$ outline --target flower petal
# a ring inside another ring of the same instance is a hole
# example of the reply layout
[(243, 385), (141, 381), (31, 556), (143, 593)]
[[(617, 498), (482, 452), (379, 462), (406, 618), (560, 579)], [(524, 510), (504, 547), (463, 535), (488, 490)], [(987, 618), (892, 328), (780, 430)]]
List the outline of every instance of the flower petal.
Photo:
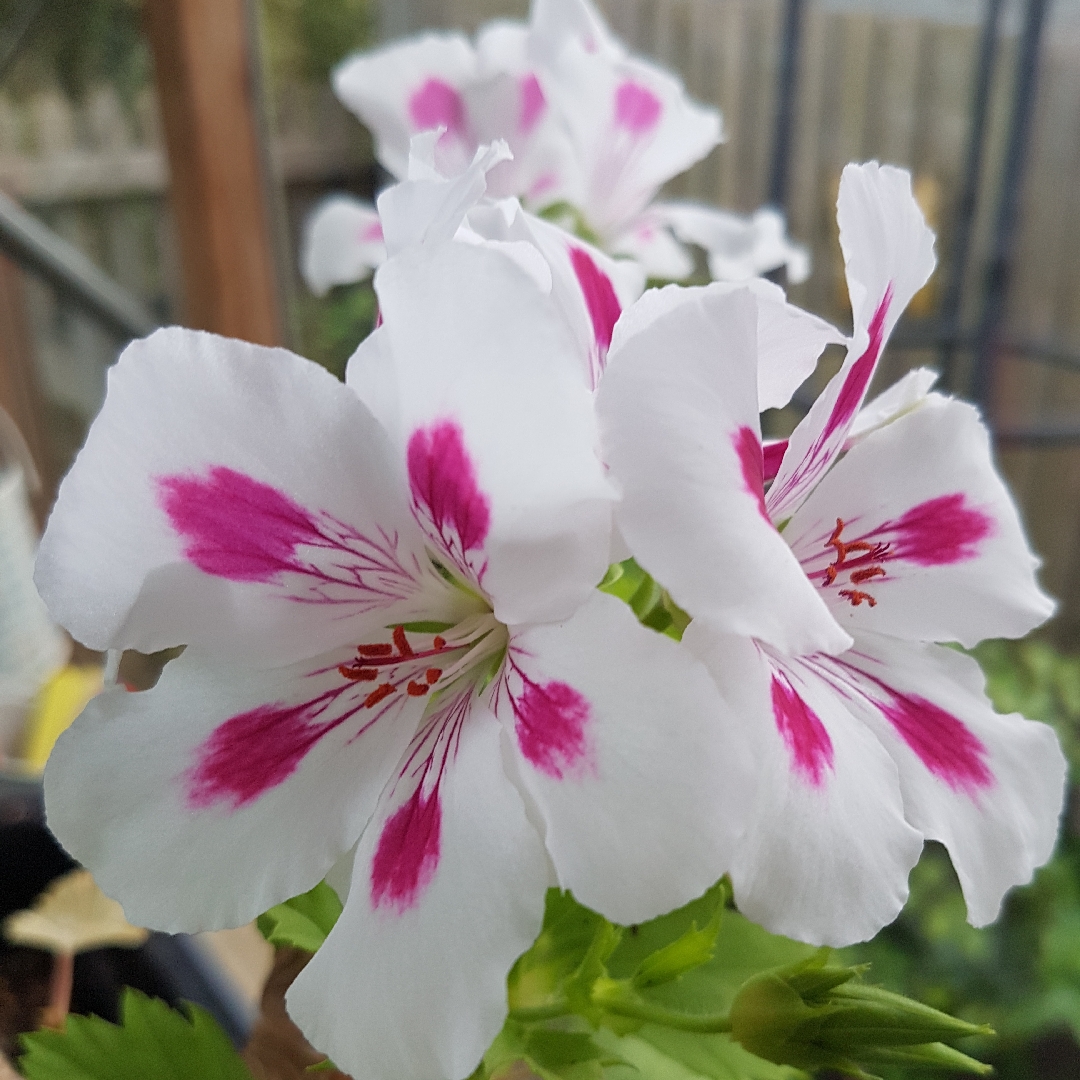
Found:
[(696, 898), (728, 869), (743, 821), (742, 812), (749, 794), (750, 769), (705, 668), (677, 643), (638, 624), (627, 605), (597, 592), (566, 623), (521, 629), (513, 633), (503, 670), (493, 686), (492, 706), (513, 744), (517, 774), (543, 822), (543, 833), (561, 886), (617, 922), (635, 924)]
[(843, 650), (851, 640), (836, 623), (764, 511), (755, 367), (756, 303), (749, 290), (715, 286), (666, 294), (679, 303), (634, 334), (621, 334), (597, 396), (605, 459), (623, 493), (616, 514), (623, 536), (636, 557), (684, 609), (726, 631), (756, 637), (786, 651)]
[[(416, 518), (454, 566), (481, 586), (493, 602), (496, 618), (508, 624), (567, 615), (605, 574), (610, 541), (612, 492), (595, 452), (597, 440), (591, 393), (581, 375), (580, 359), (554, 305), (514, 263), (497, 252), (455, 242), (433, 252), (418, 252), (389, 261), (377, 272), (376, 283), (398, 377), (408, 467)], [(428, 496), (442, 487), (439, 507)]]
[(36, 582), (54, 617), (91, 648), (134, 648), (147, 652), (196, 641), (256, 657), (265, 665), (294, 660), (360, 637), (365, 627), (406, 620), (431, 573), (419, 533), (411, 519), (387, 438), (357, 396), (315, 365), (285, 351), (172, 328), (130, 345), (110, 374), (107, 400), (61, 490), (39, 553)]
[[(506, 975), (515, 958), (532, 944), (541, 927), (548, 866), (539, 837), (527, 820), (521, 800), (502, 769), (499, 726), (485, 709), (473, 705), (434, 798), (399, 817), (409, 804), (390, 794), (361, 840), (346, 907), (325, 943), (292, 986), (287, 997), (288, 1010), (312, 1044), (353, 1075), (379, 1080), (462, 1080), (471, 1073), (506, 1019)], [(400, 855), (399, 879), (412, 878), (408, 866), (419, 864), (427, 881), (413, 904), (395, 903), (384, 885), (391, 848)]]
[(96, 698), (56, 745), (46, 768), (45, 795), (49, 827), (76, 859), (91, 869), (103, 890), (120, 901), (133, 923), (170, 931), (194, 931), (242, 925), (270, 907), (313, 887), (360, 835), (393, 768), (415, 728), (424, 704), (404, 694), (365, 708), (371, 685), (345, 679), (337, 669), (356, 655), (348, 647), (292, 667), (259, 670), (226, 666), (193, 648), (166, 666), (155, 688), (134, 694), (116, 688)]
[(345, 59), (333, 73), (333, 86), (338, 98), (368, 126), (375, 137), (377, 160), (400, 181), (408, 175), (409, 142), (413, 134), (441, 127), (447, 129), (440, 143), (440, 171), (449, 176), (461, 171), (472, 159), (477, 143), (468, 126), (460, 90), (476, 74), (476, 57), (470, 42), (460, 34), (427, 34)]
[(1035, 869), (1051, 858), (1065, 793), (1067, 767), (1053, 728), (1019, 716), (995, 714), (983, 691), (983, 675), (974, 660), (944, 647), (902, 642), (882, 636), (860, 633), (853, 652), (827, 661), (859, 689), (866, 721), (893, 757), (899, 770), (906, 816), (927, 838), (941, 841), (949, 851), (966, 899), (970, 923), (982, 927), (997, 918), (1006, 890), (1029, 881)]
[(628, 228), (613, 239), (609, 246), (613, 252), (631, 258), (640, 265), (649, 278), (671, 281), (682, 281), (691, 276), (695, 268), (694, 259), (684, 246), (665, 226), (664, 222), (654, 217), (651, 212), (654, 207), (649, 207), (634, 219)]
[(821, 589), (838, 621), (854, 634), (856, 627), (923, 641), (957, 641), (969, 647), (988, 637), (1023, 635), (1052, 615), (1054, 604), (1038, 587), (1035, 576), (1038, 561), (1026, 543), (1014, 502), (993, 467), (989, 437), (973, 406), (931, 393), (915, 408), (865, 437), (838, 462), (791, 519), (783, 534), (813, 582)]
[(303, 277), (312, 293), (318, 296), (324, 295), (332, 286), (361, 281), (386, 258), (386, 250), (378, 214), (374, 207), (348, 196), (334, 195), (322, 201), (306, 223), (301, 263)]
[(867, 939), (896, 917), (907, 897), (909, 872), (919, 858), (924, 840), (905, 820), (896, 767), (885, 750), (843, 699), (816, 671), (813, 658), (786, 660), (746, 639), (724, 637), (695, 620), (687, 630), (683, 641), (708, 664), (728, 705), (735, 732), (753, 753), (757, 769), (753, 794), (742, 811), (748, 827), (731, 870), (736, 900), (742, 912), (771, 931), (816, 944), (839, 946)]
[(854, 332), (843, 367), (829, 383), (790, 438), (788, 450), (766, 500), (771, 517), (778, 523), (787, 520), (840, 454), (863, 401), (888, 337), (908, 302), (929, 277), (934, 267), (933, 237), (912, 194), (909, 172), (873, 162), (861, 166), (847, 165), (842, 176), (838, 204), (838, 220), (854, 320)]

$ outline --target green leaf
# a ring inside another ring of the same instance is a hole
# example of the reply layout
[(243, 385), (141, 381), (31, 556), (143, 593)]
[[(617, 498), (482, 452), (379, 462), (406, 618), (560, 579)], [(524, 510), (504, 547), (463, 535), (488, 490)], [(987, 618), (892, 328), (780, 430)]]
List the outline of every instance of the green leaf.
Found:
[(220, 1027), (207, 1012), (189, 1004), (190, 1020), (164, 1003), (128, 988), (121, 999), (121, 1025), (115, 1026), (97, 1017), (69, 1016), (64, 1031), (43, 1030), (22, 1036), (25, 1051), (19, 1064), (27, 1080), (194, 1080), (250, 1080), (252, 1076)]
[(272, 908), (257, 919), (257, 927), (267, 941), (277, 947), (296, 947), (312, 952), (317, 951), (336, 922), (342, 910), (342, 904), (336, 892), (324, 880), (308, 892)]
[(806, 1080), (806, 1074), (798, 1070), (766, 1062), (745, 1051), (725, 1035), (698, 1035), (647, 1026), (635, 1035), (618, 1037), (607, 1031), (598, 1032), (597, 1039), (605, 1049), (618, 1054), (637, 1070), (611, 1069), (608, 1080), (711, 1080)]
[(702, 965), (712, 959), (726, 900), (729, 892), (725, 882), (713, 887), (706, 896), (715, 902), (715, 908), (704, 928), (699, 930), (695, 920), (680, 937), (645, 957), (632, 977), (634, 988), (641, 989), (669, 982)]

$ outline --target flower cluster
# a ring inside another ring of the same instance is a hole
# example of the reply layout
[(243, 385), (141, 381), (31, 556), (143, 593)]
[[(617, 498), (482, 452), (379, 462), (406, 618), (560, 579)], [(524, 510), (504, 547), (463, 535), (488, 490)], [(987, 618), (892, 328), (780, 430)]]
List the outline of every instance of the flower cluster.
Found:
[[(809, 276), (809, 258), (805, 249), (787, 239), (781, 214), (765, 206), (749, 217), (693, 203), (654, 200), (662, 185), (710, 153), (723, 140), (720, 113), (690, 101), (677, 77), (625, 51), (588, 0), (534, 0), (528, 25), (499, 21), (482, 28), (474, 44), (460, 34), (428, 34), (347, 59), (333, 75), (337, 97), (372, 130), (380, 163), (399, 181), (410, 177), (410, 139), (423, 131), (439, 130), (434, 156), (438, 170), (450, 177), (466, 169), (480, 146), (504, 139), (513, 155), (490, 172), (488, 191), (493, 198), (516, 198), (525, 208), (549, 218), (610, 253), (630, 258), (649, 278), (683, 281), (695, 270), (688, 244), (704, 249), (713, 279), (739, 282), (784, 266), (793, 284)], [(363, 279), (386, 258), (385, 223), (375, 208), (347, 195), (328, 198), (309, 220), (302, 264), (307, 284), (315, 293)]]
[[(344, 901), (340, 919), (290, 991), (287, 1006), (312, 1043), (355, 1076), (461, 1080), (472, 1072), (507, 1017), (506, 973), (541, 931), (546, 888), (556, 885), (613, 921), (636, 924), (691, 901), (727, 873), (741, 911), (767, 928), (816, 944), (861, 941), (897, 916), (925, 839), (950, 850), (975, 924), (994, 919), (1004, 894), (1052, 853), (1066, 767), (1051, 729), (991, 710), (973, 660), (937, 643), (1022, 635), (1050, 615), (1014, 506), (993, 468), (987, 434), (971, 406), (931, 392), (932, 375), (917, 371), (868, 404), (866, 395), (890, 330), (933, 269), (932, 239), (902, 171), (873, 163), (844, 170), (838, 213), (855, 325), (850, 338), (792, 305), (768, 282), (642, 291), (640, 272), (499, 197), (546, 176), (538, 143), (478, 145), (518, 86), (544, 132), (547, 99), (520, 69), (488, 71), (459, 39), (416, 46), (443, 58), (421, 96), (442, 129), (413, 136), (403, 181), (379, 200), (386, 258), (374, 276), (381, 323), (351, 358), (345, 384), (291, 353), (171, 328), (130, 346), (110, 374), (107, 401), (62, 489), (42, 544), (36, 580), (54, 616), (82, 642), (101, 650), (185, 648), (147, 692), (105, 692), (60, 740), (45, 774), (49, 826), (135, 922), (177, 932), (238, 925), (327, 879)], [(707, 119), (611, 45), (600, 23), (584, 21), (553, 62), (607, 83), (637, 123), (673, 110), (676, 142)], [(788, 402), (830, 341), (844, 345), (848, 358), (788, 441), (761, 444), (760, 411)], [(659, 584), (685, 635), (656, 633), (597, 583), (629, 556)], [(374, 64), (388, 103), (417, 102), (414, 67), (384, 54), (343, 69), (342, 87)], [(477, 49), (538, 47), (555, 4), (537, 4), (532, 27), (490, 30)], [(644, 193), (660, 181), (628, 141), (603, 150)]]

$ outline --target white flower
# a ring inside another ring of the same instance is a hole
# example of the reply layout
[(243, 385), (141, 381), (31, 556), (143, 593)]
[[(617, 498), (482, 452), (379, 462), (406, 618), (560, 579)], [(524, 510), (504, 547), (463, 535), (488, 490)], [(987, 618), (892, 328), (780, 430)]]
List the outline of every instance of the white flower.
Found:
[[(594, 589), (607, 568), (613, 495), (601, 465), (587, 365), (557, 306), (506, 243), (427, 242), (389, 259), (375, 280), (384, 322), (350, 365), (348, 387), (292, 354), (173, 328), (130, 346), (110, 375), (108, 399), (67, 479), (42, 544), (36, 580), (56, 619), (94, 649), (188, 647), (149, 692), (102, 694), (61, 738), (45, 772), (49, 827), (138, 923), (186, 932), (240, 924), (334, 872), (346, 906), (327, 942), (290, 990), (288, 1007), (310, 1041), (353, 1075), (420, 1080), (467, 1077), (504, 1021), (506, 971), (540, 931), (545, 887), (556, 883), (621, 923), (643, 920), (696, 897), (727, 868), (744, 789), (715, 783), (722, 761), (738, 755), (714, 726), (723, 705), (704, 666), (674, 642), (639, 626), (628, 607)], [(714, 818), (733, 823), (727, 831), (700, 827)], [(432, 217), (456, 232), (450, 212)]]
[(950, 853), (975, 925), (994, 920), (1006, 890), (1028, 878), (1053, 852), (1066, 768), (1052, 728), (991, 710), (976, 662), (935, 642), (973, 644), (989, 636), (1021, 636), (1049, 616), (1053, 606), (1034, 581), (1035, 566), (1012, 502), (992, 464), (988, 436), (972, 406), (929, 392), (927, 373), (915, 373), (859, 413), (888, 332), (933, 268), (932, 238), (911, 195), (908, 174), (873, 163), (844, 170), (838, 214), (855, 324), (847, 359), (788, 442), (761, 449), (755, 364), (761, 320), (753, 296), (710, 289), (692, 291), (639, 334), (617, 338), (598, 399), (607, 462), (624, 495), (617, 521), (630, 550), (694, 618), (683, 640), (707, 661), (759, 764), (758, 789), (732, 876), (740, 909), (770, 929), (810, 941), (839, 945), (869, 937), (898, 913), (907, 895), (907, 878), (926, 838), (941, 841)]

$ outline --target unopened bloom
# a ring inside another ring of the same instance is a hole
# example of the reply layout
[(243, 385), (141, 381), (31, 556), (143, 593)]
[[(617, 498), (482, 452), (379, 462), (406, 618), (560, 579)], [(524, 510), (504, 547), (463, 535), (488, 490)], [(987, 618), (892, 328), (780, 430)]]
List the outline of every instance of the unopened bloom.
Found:
[(988, 435), (972, 406), (932, 393), (920, 372), (859, 413), (882, 349), (903, 308), (933, 270), (933, 239), (912, 197), (907, 173), (873, 163), (844, 171), (838, 211), (855, 327), (845, 363), (787, 442), (761, 449), (755, 365), (760, 320), (752, 296), (694, 289), (638, 336), (616, 341), (598, 400), (610, 473), (624, 492), (617, 521), (630, 550), (693, 618), (684, 641), (706, 659), (759, 761), (757, 794), (731, 875), (740, 909), (772, 930), (813, 942), (839, 944), (867, 938), (895, 917), (907, 896), (907, 877), (927, 838), (942, 842), (950, 852), (974, 924), (994, 920), (1006, 889), (1025, 881), (1053, 851), (1066, 766), (1051, 728), (992, 711), (975, 661), (936, 642), (972, 645), (989, 636), (1021, 636), (1049, 616), (1054, 605), (1040, 590), (1015, 507), (992, 465)]
[(62, 489), (42, 545), (36, 580), (55, 617), (94, 649), (187, 647), (146, 693), (105, 692), (60, 740), (45, 774), (49, 826), (136, 922), (178, 932), (239, 925), (333, 872), (346, 904), (332, 934), (289, 992), (288, 1007), (312, 1043), (356, 1076), (459, 1080), (470, 1073), (505, 1019), (506, 971), (540, 931), (545, 888), (556, 883), (613, 918), (632, 923), (690, 900), (725, 870), (732, 842), (700, 824), (746, 794), (714, 782), (725, 749), (711, 729), (720, 700), (704, 666), (674, 643), (640, 626), (626, 606), (594, 589), (609, 561), (612, 493), (597, 456), (593, 398), (576, 345), (553, 300), (512, 256), (483, 244), (415, 244), (382, 267), (376, 285), (384, 321), (346, 386), (292, 354), (173, 328), (131, 345), (110, 375), (107, 401)]
[[(587, 231), (605, 251), (633, 257), (650, 277), (683, 279), (695, 266), (683, 242), (705, 247), (714, 275), (742, 279), (787, 264), (790, 278), (800, 281), (809, 272), (806, 252), (786, 239), (780, 217), (766, 210), (749, 219), (708, 207), (653, 201), (662, 185), (708, 154), (722, 139), (719, 113), (690, 101), (680, 81), (656, 66), (628, 55), (587, 0), (535, 0), (529, 25), (498, 21), (482, 29), (474, 45), (460, 34), (426, 34), (348, 59), (334, 74), (335, 92), (374, 132), (378, 160), (399, 180), (407, 175), (410, 137), (427, 130), (440, 130), (434, 162), (442, 173), (453, 176), (468, 166), (479, 146), (502, 138), (514, 155), (491, 173), (489, 189), (493, 198), (516, 196), (528, 210), (552, 212), (572, 230)], [(305, 276), (314, 289), (361, 279), (379, 261), (378, 222), (365, 204), (336, 195), (317, 211), (309, 226), (304, 256)]]

